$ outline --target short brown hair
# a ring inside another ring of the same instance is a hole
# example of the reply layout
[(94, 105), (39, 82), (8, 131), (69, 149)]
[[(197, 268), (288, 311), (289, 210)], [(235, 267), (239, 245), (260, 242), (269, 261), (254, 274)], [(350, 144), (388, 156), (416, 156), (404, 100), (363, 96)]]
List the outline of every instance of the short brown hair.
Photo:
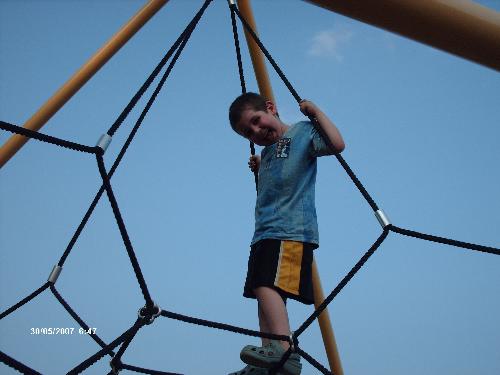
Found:
[(260, 110), (265, 111), (267, 110), (266, 101), (261, 95), (252, 92), (248, 92), (241, 95), (237, 97), (229, 107), (229, 120), (232, 128), (236, 131), (235, 128), (236, 125), (239, 121), (244, 110), (249, 109), (249, 108), (258, 111)]

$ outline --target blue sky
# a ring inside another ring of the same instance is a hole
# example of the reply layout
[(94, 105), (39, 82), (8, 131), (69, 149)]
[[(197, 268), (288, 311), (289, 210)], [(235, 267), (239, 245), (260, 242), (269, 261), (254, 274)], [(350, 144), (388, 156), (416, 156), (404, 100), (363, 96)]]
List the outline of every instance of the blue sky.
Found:
[[(499, 155), (500, 77), (496, 71), (299, 1), (252, 1), (260, 37), (301, 96), (315, 101), (335, 121), (346, 141), (345, 159), (393, 223), (404, 228), (499, 248), (500, 244)], [(248, 142), (232, 133), (227, 120), (227, 106), (240, 92), (227, 1), (215, 0), (207, 11), (111, 182), (151, 295), (163, 309), (256, 330), (256, 303), (241, 296), (253, 224), (254, 180), (247, 168)], [(331, 304), (329, 310), (346, 374), (499, 374), (500, 257), (392, 235)], [(0, 171), (0, 310), (4, 310), (42, 285), (65, 249), (101, 183), (95, 161), (90, 156), (31, 141)], [(69, 77), (143, 5), (144, 1), (0, 1), (0, 120), (22, 125)], [(171, 0), (43, 129), (45, 133), (91, 146), (107, 130), (203, 2)], [(104, 196), (71, 254), (55, 287), (102, 339), (109, 343), (131, 325), (144, 302), (108, 202)], [(317, 198), (321, 248), (315, 254), (325, 292), (330, 292), (382, 232), (371, 210), (333, 157), (319, 159)], [(258, 340), (230, 333), (198, 327), (162, 318), (141, 330), (122, 359), (128, 364), (186, 374), (225, 374), (243, 367), (238, 357), (241, 346)], [(30, 335), (31, 327), (79, 327), (48, 291), (41, 296), (0, 322), (0, 346), (2, 351), (44, 374), (63, 374), (99, 349), (89, 337)], [(302, 119), (298, 106), (274, 72), (269, 72), (282, 119), (289, 124)], [(303, 349), (327, 366), (319, 330), (315, 324), (299, 338)], [(105, 158), (108, 169), (145, 103), (144, 98), (115, 136)], [(291, 302), (289, 309), (292, 328), (298, 328), (313, 310)], [(249, 91), (257, 89), (246, 48), (242, 49)], [(108, 357), (87, 370), (88, 374), (109, 372)], [(481, 1), (485, 5), (500, 11), (500, 1)], [(302, 374), (319, 373), (306, 363)], [(3, 144), (11, 135), (0, 131), (0, 140)], [(2, 363), (0, 373), (15, 373)]]

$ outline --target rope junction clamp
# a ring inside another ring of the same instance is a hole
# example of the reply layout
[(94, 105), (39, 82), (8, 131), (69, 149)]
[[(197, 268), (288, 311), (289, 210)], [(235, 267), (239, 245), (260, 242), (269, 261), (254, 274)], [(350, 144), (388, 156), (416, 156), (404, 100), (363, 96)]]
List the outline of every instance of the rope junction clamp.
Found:
[(96, 147), (100, 147), (104, 152), (106, 151), (110, 143), (111, 143), (112, 137), (106, 133), (107, 134), (103, 134), (99, 139), (96, 145)]
[(234, 0), (228, 0), (229, 5), (236, 5)]
[(391, 222), (383, 211), (379, 209), (375, 212), (375, 216), (376, 216), (379, 222), (382, 227), (383, 228), (388, 227), (386, 226), (391, 225)]
[(148, 314), (146, 314), (146, 306), (143, 307), (138, 310), (138, 317), (143, 320), (148, 320), (144, 323), (148, 325), (149, 325), (153, 323), (153, 322), (157, 317), (161, 315), (162, 310), (155, 303), (152, 310), (156, 309), (157, 311), (156, 313)]
[(294, 352), (295, 350), (295, 346), (294, 333), (292, 330), (289, 336), (289, 339), (290, 343), (289, 341), (291, 351)]
[(53, 268), (48, 278), (48, 282), (55, 284), (63, 268), (56, 264)]

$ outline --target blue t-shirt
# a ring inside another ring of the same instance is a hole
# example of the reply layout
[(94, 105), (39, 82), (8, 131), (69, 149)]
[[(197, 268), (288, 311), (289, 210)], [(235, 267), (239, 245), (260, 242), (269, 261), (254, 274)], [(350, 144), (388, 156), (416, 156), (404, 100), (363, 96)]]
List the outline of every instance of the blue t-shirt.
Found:
[(317, 169), (316, 157), (332, 154), (331, 152), (310, 121), (304, 121), (292, 125), (277, 142), (264, 148), (261, 153), (261, 161), (259, 171), (258, 193), (255, 210), (255, 229), (252, 244), (264, 239), (274, 239), (291, 240), (319, 244), (319, 239), (315, 203), (315, 185)]

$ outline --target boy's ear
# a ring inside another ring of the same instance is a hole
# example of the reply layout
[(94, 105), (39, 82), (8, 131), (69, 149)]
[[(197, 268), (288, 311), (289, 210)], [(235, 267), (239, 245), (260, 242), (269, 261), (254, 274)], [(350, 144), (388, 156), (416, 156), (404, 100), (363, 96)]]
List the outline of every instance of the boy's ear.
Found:
[(267, 110), (271, 112), (274, 115), (276, 115), (277, 111), (276, 105), (271, 101), (267, 100), (266, 102), (266, 106)]

